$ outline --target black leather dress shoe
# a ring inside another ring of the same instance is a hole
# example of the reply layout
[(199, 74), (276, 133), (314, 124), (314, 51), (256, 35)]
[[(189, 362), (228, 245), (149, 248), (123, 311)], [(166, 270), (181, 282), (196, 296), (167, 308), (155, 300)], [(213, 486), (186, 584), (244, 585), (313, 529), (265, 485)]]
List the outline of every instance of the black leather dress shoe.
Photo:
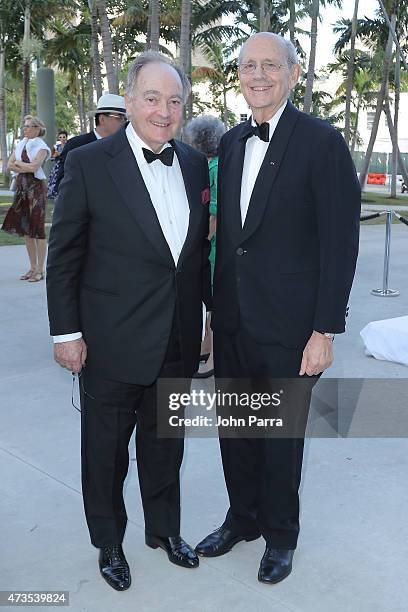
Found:
[(148, 546), (154, 549), (161, 547), (166, 552), (170, 561), (175, 564), (187, 568), (196, 568), (199, 564), (199, 559), (194, 551), (180, 536), (174, 537), (162, 537), (145, 534), (145, 541)]
[(130, 570), (121, 545), (116, 545), (112, 546), (107, 546), (100, 549), (99, 560), (99, 566), (101, 574), (107, 583), (116, 590), (123, 591), (129, 588), (131, 584), (131, 579)]
[(294, 550), (275, 549), (267, 546), (260, 564), (258, 575), (258, 580), (263, 583), (274, 584), (279, 582), (288, 576), (292, 570), (292, 561), (294, 553)]
[(260, 533), (249, 534), (245, 535), (240, 534), (233, 530), (223, 525), (209, 535), (196, 546), (195, 550), (199, 555), (207, 557), (213, 557), (220, 556), (230, 551), (234, 545), (242, 541), (252, 541), (257, 539), (260, 537)]

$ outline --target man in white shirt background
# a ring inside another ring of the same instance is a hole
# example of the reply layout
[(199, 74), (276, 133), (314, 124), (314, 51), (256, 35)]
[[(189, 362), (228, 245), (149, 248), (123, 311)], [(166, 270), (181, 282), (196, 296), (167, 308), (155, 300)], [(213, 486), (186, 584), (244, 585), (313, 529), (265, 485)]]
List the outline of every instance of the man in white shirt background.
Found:
[(58, 168), (55, 183), (55, 190), (58, 191), (59, 185), (64, 175), (65, 162), (68, 154), (71, 150), (90, 143), (113, 134), (121, 127), (126, 120), (126, 111), (123, 97), (115, 94), (105, 93), (97, 100), (97, 109), (88, 114), (95, 117), (95, 121), (96, 127), (89, 132), (70, 138), (66, 143), (61, 154), (58, 158)]
[(190, 147), (174, 139), (182, 120), (183, 106), (189, 93), (189, 82), (181, 70), (158, 53), (146, 52), (138, 57), (129, 67), (126, 106), (130, 122), (113, 135), (72, 151), (67, 159), (54, 214), (49, 246), (47, 274), (48, 309), (56, 362), (71, 371), (80, 373), (82, 432), (82, 483), (85, 511), (92, 543), (100, 549), (99, 565), (102, 576), (116, 590), (128, 589), (131, 581), (130, 572), (122, 547), (127, 519), (122, 487), (128, 470), (128, 444), (135, 426), (137, 462), (145, 521), (146, 545), (164, 549), (171, 562), (187, 568), (198, 567), (198, 556), (180, 536), (180, 505), (179, 472), (183, 455), (183, 440), (157, 437), (156, 393), (158, 378), (189, 378), (198, 369), (202, 324), (202, 301), (210, 308), (210, 281), (208, 229), (209, 178), (206, 158)]

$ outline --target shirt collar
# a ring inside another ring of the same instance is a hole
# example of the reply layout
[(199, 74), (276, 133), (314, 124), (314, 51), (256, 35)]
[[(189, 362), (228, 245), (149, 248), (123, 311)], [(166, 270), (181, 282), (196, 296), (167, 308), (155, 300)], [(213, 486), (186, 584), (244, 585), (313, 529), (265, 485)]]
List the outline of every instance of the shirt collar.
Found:
[[(278, 123), (280, 118), (284, 111), (287, 105), (287, 99), (282, 105), (275, 113), (275, 114), (266, 122), (269, 123), (269, 140), (270, 140)], [(256, 127), (256, 123), (252, 116), (251, 121), (251, 125)]]
[(96, 130), (95, 128), (93, 131), (97, 140), (104, 138), (96, 131)]
[[(134, 146), (138, 147), (139, 149), (146, 148), (152, 151), (151, 147), (146, 144), (138, 135), (133, 127), (131, 122), (129, 121), (128, 125), (126, 128), (126, 134), (130, 143)], [(159, 153), (167, 147), (172, 145), (169, 143), (165, 143), (161, 149), (156, 153)]]

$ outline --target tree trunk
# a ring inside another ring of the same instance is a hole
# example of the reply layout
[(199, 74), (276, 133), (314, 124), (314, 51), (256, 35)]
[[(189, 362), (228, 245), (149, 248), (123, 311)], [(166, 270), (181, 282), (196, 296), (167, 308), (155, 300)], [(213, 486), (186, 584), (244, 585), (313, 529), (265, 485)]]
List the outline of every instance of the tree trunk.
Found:
[(106, 4), (106, 0), (96, 0), (97, 4), (101, 30), (101, 34), (103, 45), (103, 53), (108, 83), (109, 93), (118, 94), (118, 81), (116, 72), (114, 68), (113, 58), (112, 43), (109, 20), (107, 15)]
[(360, 96), (359, 96), (357, 105), (356, 114), (356, 120), (353, 138), (351, 148), (351, 155), (353, 155), (356, 146), (358, 131), (359, 116), (361, 108), (362, 101), (362, 97)]
[[(191, 81), (191, 35), (190, 31), (191, 9), (191, 0), (182, 0), (181, 9), (180, 41), (179, 57), (181, 66), (187, 76), (189, 76)], [(184, 118), (192, 118), (193, 110), (193, 99), (191, 93), (184, 110)]]
[(188, 74), (188, 69), (190, 62), (189, 55), (191, 55), (190, 38), (190, 30), (191, 8), (191, 0), (182, 0), (181, 9), (181, 16), (180, 39), (180, 63), (184, 71)]
[[(383, 72), (377, 98), (377, 104), (372, 128), (369, 143), (363, 163), (359, 178), (361, 189), (365, 188), (365, 183), (373, 150), (378, 130), (379, 123), (383, 107), (388, 80), (392, 53), (392, 44), (393, 42), (391, 30), (390, 30), (386, 47), (383, 68)], [(395, 28), (396, 16), (393, 8), (391, 22)]]
[[(399, 115), (400, 93), (400, 57), (397, 51), (396, 55), (395, 74), (395, 89), (394, 112), (394, 124), (393, 126), (394, 136), (392, 140), (393, 144), (392, 157), (392, 168), (391, 191), (391, 198), (397, 198), (397, 185), (398, 163), (398, 123)], [(389, 128), (391, 131), (391, 127), (389, 124)]]
[(78, 115), (80, 127), (80, 133), (86, 132), (86, 125), (84, 120), (84, 116), (83, 99), (81, 89), (82, 91), (82, 84), (80, 74), (76, 74), (75, 81), (76, 99), (77, 103)]
[(224, 82), (222, 86), (223, 90), (223, 122), (226, 130), (228, 130), (228, 116), (227, 97), (227, 89)]
[(320, 0), (311, 0), (310, 8), (311, 26), (311, 44), (308, 68), (305, 91), (303, 107), (303, 112), (310, 114), (312, 106), (312, 101), (314, 78), (316, 54), (318, 20), (319, 14)]
[[(386, 10), (382, 1), (383, 0), (379, 0), (379, 3), (387, 24), (389, 28), (395, 44), (397, 49), (397, 53), (398, 53), (406, 71), (408, 72), (408, 63), (404, 55), (399, 42), (395, 29), (395, 23), (393, 27)], [(401, 0), (395, 0), (394, 5), (393, 13), (398, 13), (398, 5)]]
[(353, 87), (354, 70), (355, 48), (355, 43), (357, 28), (357, 21), (359, 0), (355, 0), (354, 11), (352, 22), (350, 46), (350, 55), (348, 63), (347, 75), (346, 92), (345, 122), (345, 128), (344, 137), (348, 146), (350, 146), (350, 136), (351, 128), (350, 130), (351, 116), (351, 98)]
[(147, 22), (146, 35), (145, 50), (147, 50), (150, 48), (151, 32), (151, 18), (152, 6), (150, 0), (149, 1), (148, 18)]
[[(88, 83), (88, 88), (87, 92), (88, 96), (88, 111), (92, 111), (94, 107), (93, 91), (93, 87), (92, 84), (94, 79), (93, 78), (93, 67), (92, 64), (89, 70)], [(94, 129), (94, 120), (93, 116), (88, 115), (89, 132), (90, 131)]]
[(289, 28), (290, 38), (291, 42), (295, 45), (295, 33), (296, 11), (296, 4), (295, 0), (289, 0)]
[(28, 1), (25, 6), (24, 23), (23, 50), (22, 54), (23, 58), (23, 63), (22, 67), (23, 71), (23, 80), (21, 116), (22, 124), (25, 117), (30, 111), (30, 55), (31, 57), (30, 48), (30, 38), (31, 16), (30, 2)]
[(0, 49), (0, 151), (2, 162), (2, 171), (4, 179), (4, 183), (7, 184), (6, 178), (7, 170), (8, 153), (7, 148), (6, 108), (5, 87), (5, 49), (1, 44)]
[(388, 101), (385, 101), (384, 106), (384, 110), (386, 115), (393, 147), (395, 146), (397, 153), (398, 160), (403, 178), (404, 182), (408, 185), (408, 172), (406, 168), (399, 149), (398, 142), (396, 139), (396, 134), (393, 123), (389, 103)]
[(265, 0), (259, 0), (259, 32), (265, 31)]
[(98, 100), (101, 96), (103, 90), (102, 85), (102, 80), (100, 62), (100, 57), (98, 45), (98, 30), (97, 7), (95, 0), (88, 0), (88, 4), (91, 17), (91, 58), (93, 69), (93, 77), (96, 93)]
[(149, 4), (150, 22), (150, 37), (149, 48), (155, 51), (159, 51), (160, 27), (160, 5), (159, 0), (150, 0)]
[(81, 75), (79, 79), (80, 91), (80, 98), (81, 102), (80, 111), (82, 113), (82, 117), (84, 129), (84, 131), (88, 131), (88, 124), (85, 109), (85, 90), (84, 79), (82, 75)]

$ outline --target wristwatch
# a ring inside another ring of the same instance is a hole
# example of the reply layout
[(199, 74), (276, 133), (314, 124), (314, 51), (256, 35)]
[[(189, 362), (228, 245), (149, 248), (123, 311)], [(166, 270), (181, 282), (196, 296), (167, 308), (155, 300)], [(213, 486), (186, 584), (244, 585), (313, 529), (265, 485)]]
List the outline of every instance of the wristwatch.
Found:
[(335, 334), (330, 332), (322, 332), (323, 335), (327, 338), (333, 340), (335, 336)]

